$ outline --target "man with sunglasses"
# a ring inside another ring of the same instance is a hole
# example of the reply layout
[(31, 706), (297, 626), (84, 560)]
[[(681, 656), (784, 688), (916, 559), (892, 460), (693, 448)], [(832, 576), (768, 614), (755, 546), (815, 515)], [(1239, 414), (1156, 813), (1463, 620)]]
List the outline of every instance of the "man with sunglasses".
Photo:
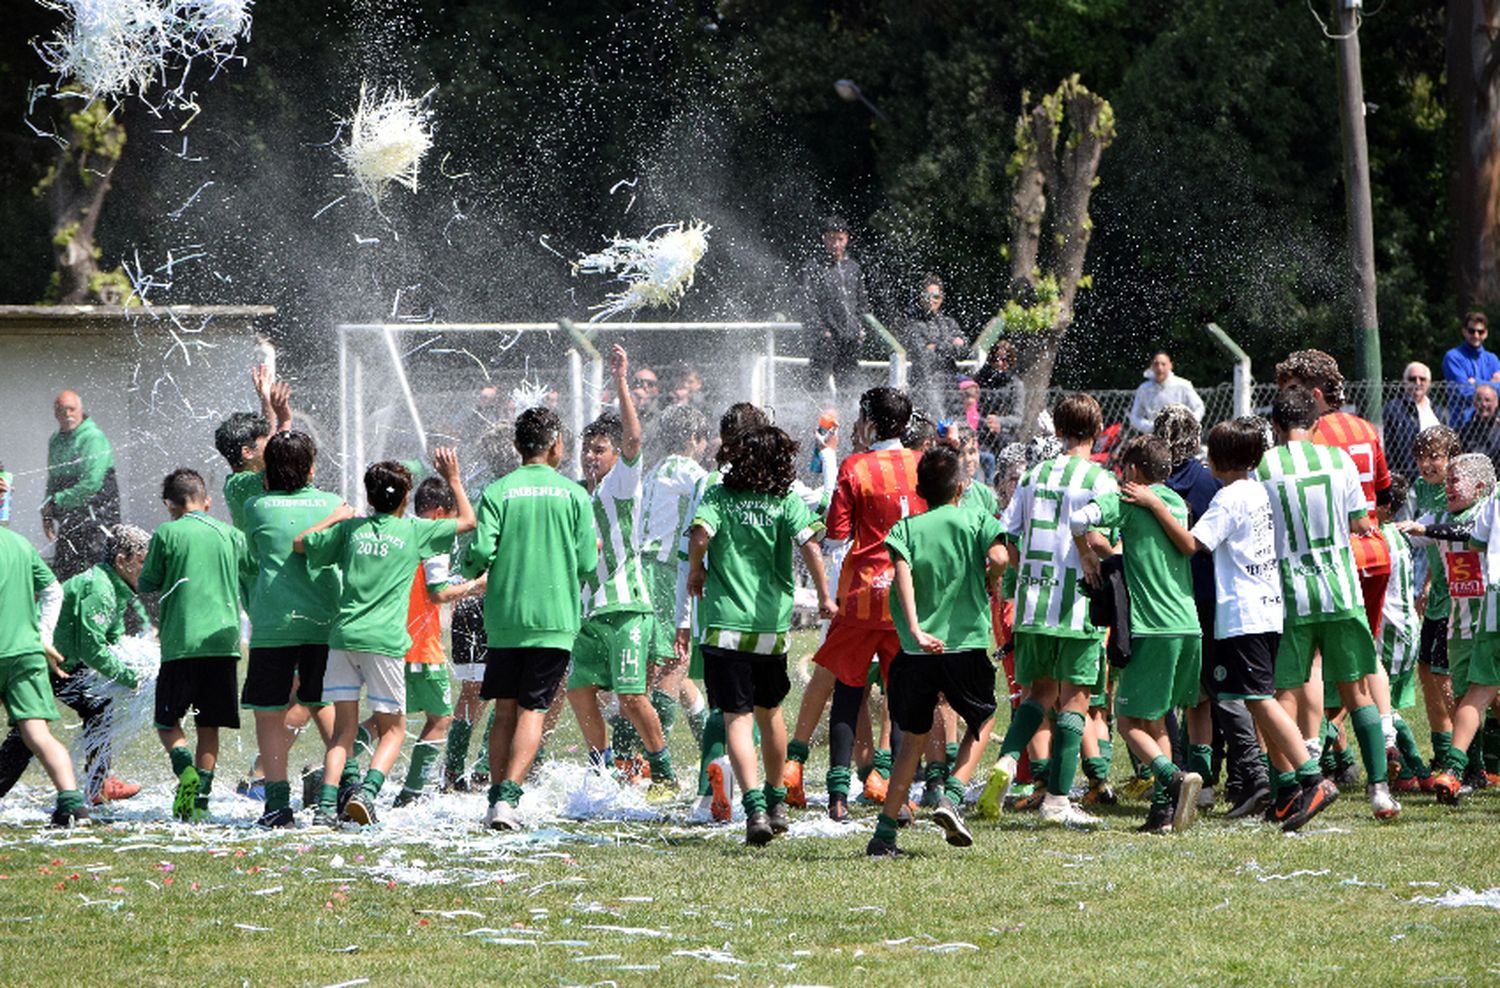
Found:
[(1467, 314), (1464, 322), (1462, 342), (1446, 352), (1443, 361), (1444, 379), (1454, 385), (1450, 392), (1450, 424), (1457, 427), (1472, 415), (1472, 400), (1476, 387), (1481, 384), (1500, 382), (1500, 358), (1485, 348), (1484, 344), (1488, 334), (1487, 318), (1483, 312), (1474, 311)]
[(967, 343), (956, 321), (941, 310), (945, 298), (943, 282), (937, 275), (928, 275), (923, 281), (917, 303), (917, 313), (903, 326), (902, 341), (907, 349), (909, 362), (908, 391), (924, 410), (939, 417), (945, 417), (958, 395), (953, 389), (958, 373), (957, 361), (966, 356)]

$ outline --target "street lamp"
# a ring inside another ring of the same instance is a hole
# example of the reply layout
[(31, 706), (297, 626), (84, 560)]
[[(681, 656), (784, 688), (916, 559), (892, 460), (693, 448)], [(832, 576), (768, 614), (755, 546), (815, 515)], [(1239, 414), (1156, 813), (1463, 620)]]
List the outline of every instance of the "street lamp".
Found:
[(883, 122), (889, 123), (889, 118), (863, 94), (858, 84), (849, 79), (839, 79), (834, 82), (834, 86), (838, 94), (845, 102), (862, 102), (870, 111), (874, 115)]

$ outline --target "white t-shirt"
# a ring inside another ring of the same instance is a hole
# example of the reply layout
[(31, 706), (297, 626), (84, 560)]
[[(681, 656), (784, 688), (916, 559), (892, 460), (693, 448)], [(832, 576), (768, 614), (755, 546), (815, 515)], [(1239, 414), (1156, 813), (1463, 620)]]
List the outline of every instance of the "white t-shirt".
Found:
[(1212, 552), (1216, 583), (1215, 639), (1283, 630), (1284, 613), (1280, 569), (1275, 546), (1275, 530), (1269, 497), (1263, 484), (1244, 478), (1221, 488), (1190, 532), (1200, 544)]

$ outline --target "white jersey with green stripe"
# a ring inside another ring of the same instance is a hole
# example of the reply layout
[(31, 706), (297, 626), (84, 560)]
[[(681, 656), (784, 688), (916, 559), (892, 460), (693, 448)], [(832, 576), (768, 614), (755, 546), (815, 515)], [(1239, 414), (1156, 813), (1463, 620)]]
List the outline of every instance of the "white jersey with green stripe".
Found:
[(1256, 474), (1265, 487), (1271, 503), (1288, 623), (1326, 620), (1363, 612), (1363, 604), (1351, 547), (1350, 522), (1369, 515), (1356, 464), (1343, 449), (1297, 440), (1266, 452)]
[(1400, 676), (1414, 668), (1419, 652), (1420, 619), (1417, 613), (1414, 580), (1413, 554), (1407, 540), (1393, 524), (1382, 525), (1382, 533), (1390, 549), (1391, 569), (1382, 606), (1381, 632), (1376, 644), (1378, 654), (1390, 677)]
[(600, 537), (600, 545), (596, 569), (585, 585), (584, 610), (586, 615), (616, 611), (649, 611), (651, 606), (640, 555), (636, 547), (636, 535), (642, 488), (641, 457), (632, 462), (621, 456), (592, 493), (591, 500), (596, 527)]
[(1477, 634), (1487, 636), (1500, 636), (1500, 502), (1492, 496), (1479, 504), (1474, 511), (1471, 544), (1480, 551), (1484, 585), (1484, 594), (1479, 603)]
[[(1472, 639), (1479, 630), (1482, 605), (1487, 595), (1483, 570), (1485, 563), (1481, 553), (1472, 551), (1468, 540), (1431, 539), (1424, 537), (1413, 541), (1433, 547), (1442, 566), (1431, 575), (1434, 583), (1441, 581), (1449, 601), (1447, 614), (1449, 639)], [(1486, 501), (1471, 505), (1457, 512), (1443, 511), (1423, 515), (1418, 521), (1426, 528), (1453, 524), (1462, 525), (1475, 521), (1482, 506), (1491, 502)]]
[(679, 454), (671, 454), (657, 463), (644, 480), (639, 525), (639, 549), (643, 557), (663, 563), (673, 563), (677, 557), (678, 544), (687, 522), (690, 509), (695, 506), (695, 491), (709, 472), (693, 458)]
[(1019, 568), (1015, 597), (1015, 631), (1067, 637), (1099, 637), (1104, 631), (1093, 626), (1088, 617), (1088, 597), (1082, 592), (1083, 576), (1080, 559), (1068, 525), (1072, 515), (1099, 496), (1118, 490), (1114, 477), (1102, 467), (1084, 458), (1064, 455), (1037, 465), (1023, 477), (1001, 520), (1008, 540), (1019, 546)]

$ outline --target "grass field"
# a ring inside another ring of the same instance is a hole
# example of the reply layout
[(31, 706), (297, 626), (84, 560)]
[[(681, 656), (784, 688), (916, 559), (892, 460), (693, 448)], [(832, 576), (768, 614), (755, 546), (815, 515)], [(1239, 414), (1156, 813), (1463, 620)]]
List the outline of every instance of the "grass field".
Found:
[[(1480, 793), (1455, 812), (1412, 797), (1400, 821), (1377, 826), (1361, 794), (1349, 794), (1300, 835), (1208, 818), (1190, 834), (1173, 837), (1136, 835), (1145, 806), (1126, 801), (1092, 834), (1041, 828), (1033, 815), (974, 823), (975, 847), (952, 850), (926, 822), (902, 834), (906, 859), (868, 862), (861, 854), (874, 821), (870, 810), (846, 827), (831, 825), (813, 808), (796, 817), (792, 834), (759, 851), (742, 847), (740, 827), (712, 828), (651, 819), (640, 797), (582, 785), (578, 770), (549, 771), (539, 800), (554, 809), (591, 807), (613, 819), (548, 819), (528, 833), (502, 836), (481, 831), (482, 798), (457, 794), (384, 815), (382, 827), (367, 832), (262, 834), (250, 827), (259, 805), (227, 794), (216, 797), (213, 824), (190, 826), (164, 822), (170, 798), (164, 757), (143, 737), (121, 772), (148, 785), (140, 797), (112, 808), (113, 823), (73, 833), (40, 829), (51, 796), (34, 770), (0, 808), (0, 980), (11, 984), (274, 985), (519, 983), (534, 984), (1077, 984), (1475, 984), (1500, 982), (1500, 889), (1482, 906), (1448, 907), (1454, 891), (1500, 888), (1500, 796)], [(225, 756), (222, 790), (248, 754)], [(686, 766), (691, 737), (683, 728), (677, 747)], [(312, 759), (317, 743), (303, 739), (296, 755)]]

